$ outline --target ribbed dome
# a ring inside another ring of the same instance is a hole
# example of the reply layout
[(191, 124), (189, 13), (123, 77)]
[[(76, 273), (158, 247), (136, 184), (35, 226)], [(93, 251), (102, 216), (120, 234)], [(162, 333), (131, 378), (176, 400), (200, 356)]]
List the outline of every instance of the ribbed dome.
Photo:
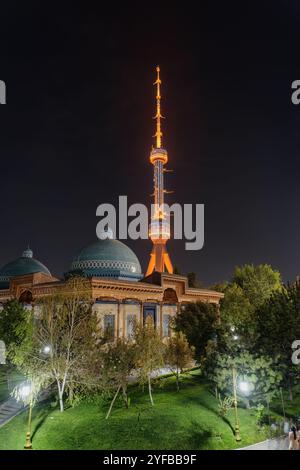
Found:
[(9, 287), (9, 283), (10, 279), (19, 276), (41, 272), (46, 274), (51, 275), (50, 271), (39, 261), (33, 258), (33, 253), (29, 248), (23, 252), (22, 256), (11, 262), (3, 266), (0, 270), (0, 289), (5, 289)]
[(99, 240), (94, 243), (83, 248), (73, 260), (71, 268), (71, 271), (82, 271), (87, 276), (116, 278), (121, 279), (139, 280), (142, 276), (141, 271), (141, 267), (138, 259), (132, 250), (123, 243), (115, 239), (107, 238), (108, 239)]

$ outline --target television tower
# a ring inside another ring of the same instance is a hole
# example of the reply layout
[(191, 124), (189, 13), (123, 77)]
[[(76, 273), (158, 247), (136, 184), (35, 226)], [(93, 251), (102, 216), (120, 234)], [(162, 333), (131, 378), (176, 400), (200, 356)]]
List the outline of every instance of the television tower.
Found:
[(157, 78), (154, 84), (156, 87), (156, 114), (154, 118), (156, 121), (156, 132), (154, 136), (156, 139), (156, 146), (151, 150), (150, 157), (150, 161), (154, 168), (154, 203), (152, 208), (151, 221), (149, 228), (149, 235), (152, 242), (153, 246), (147, 271), (146, 276), (150, 275), (153, 271), (162, 272), (166, 271), (173, 274), (173, 267), (165, 245), (170, 238), (170, 225), (169, 218), (164, 210), (164, 194), (167, 192), (164, 188), (164, 182), (163, 175), (165, 171), (164, 166), (168, 161), (168, 156), (167, 152), (162, 146), (162, 141), (161, 120), (163, 117), (161, 114), (161, 96), (160, 89), (161, 83), (159, 66), (156, 67), (157, 74)]

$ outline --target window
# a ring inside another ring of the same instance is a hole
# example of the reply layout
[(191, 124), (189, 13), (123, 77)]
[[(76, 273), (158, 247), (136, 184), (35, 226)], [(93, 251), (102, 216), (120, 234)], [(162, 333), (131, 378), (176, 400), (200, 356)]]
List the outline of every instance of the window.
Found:
[(153, 322), (153, 326), (157, 325), (156, 324), (156, 307), (154, 306), (144, 306), (143, 312), (144, 324), (147, 324), (147, 322)]
[(114, 338), (115, 328), (115, 315), (111, 314), (105, 314), (104, 317), (104, 333), (106, 338), (108, 339), (112, 339)]
[(128, 314), (126, 318), (126, 335), (129, 339), (133, 337), (134, 329), (134, 324), (136, 320), (136, 315), (134, 314)]
[(19, 302), (24, 304), (31, 305), (33, 301), (33, 297), (31, 292), (28, 290), (26, 290), (20, 295)]
[(171, 335), (170, 324), (171, 315), (165, 314), (163, 316), (163, 337), (169, 337)]

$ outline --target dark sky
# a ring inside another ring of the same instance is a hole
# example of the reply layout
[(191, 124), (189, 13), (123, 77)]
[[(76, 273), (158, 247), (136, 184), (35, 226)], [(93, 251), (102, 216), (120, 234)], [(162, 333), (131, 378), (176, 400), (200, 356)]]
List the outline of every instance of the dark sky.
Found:
[[(221, 2), (123, 2), (121, 6), (113, 2), (105, 9), (102, 2), (83, 2), (10, 2), (1, 5), (0, 53), (0, 77), (7, 85), (7, 106), (0, 106), (0, 210), (1, 216), (0, 265), (18, 257), (29, 242), (36, 257), (46, 264), (53, 273), (59, 275), (68, 270), (72, 258), (81, 247), (96, 239), (96, 207), (103, 202), (116, 203), (118, 195), (127, 194), (130, 203), (139, 202), (149, 204), (152, 190), (152, 167), (148, 160), (153, 132), (155, 66), (160, 63), (163, 85), (164, 143), (169, 153), (169, 167), (175, 171), (166, 178), (167, 188), (175, 191), (167, 202), (205, 203), (205, 247), (200, 251), (185, 251), (183, 241), (169, 242), (170, 257), (182, 272), (195, 271), (206, 285), (230, 278), (235, 265), (246, 263), (269, 263), (281, 271), (284, 280), (293, 280), (300, 271), (299, 241), (300, 237), (300, 192), (299, 181), (300, 159), (300, 108), (291, 103), (291, 82), (300, 78), (300, 7), (298, 1)], [(130, 242), (145, 272), (151, 247), (150, 241)]]

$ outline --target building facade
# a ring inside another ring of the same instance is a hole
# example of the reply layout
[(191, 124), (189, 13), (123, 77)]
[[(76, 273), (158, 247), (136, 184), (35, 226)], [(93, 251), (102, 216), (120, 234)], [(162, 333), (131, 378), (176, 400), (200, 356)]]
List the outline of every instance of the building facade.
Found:
[[(140, 264), (134, 252), (122, 242), (108, 238), (104, 240), (100, 240), (84, 248), (75, 256), (68, 275), (76, 274), (86, 277), (90, 286), (90, 296), (95, 310), (104, 330), (109, 330), (114, 337), (131, 337), (133, 321), (145, 322), (150, 316), (162, 337), (170, 336), (170, 320), (178, 312), (179, 308), (187, 303), (199, 301), (214, 303), (218, 306), (223, 294), (210, 290), (190, 288), (186, 277), (174, 274), (154, 272), (146, 278), (142, 276)], [(28, 249), (20, 257), (4, 266), (0, 271), (0, 305), (4, 305), (9, 299), (16, 299), (28, 306), (34, 306), (35, 301), (41, 297), (49, 295), (64, 285), (66, 281), (53, 276), (44, 264), (33, 258), (33, 252)]]

